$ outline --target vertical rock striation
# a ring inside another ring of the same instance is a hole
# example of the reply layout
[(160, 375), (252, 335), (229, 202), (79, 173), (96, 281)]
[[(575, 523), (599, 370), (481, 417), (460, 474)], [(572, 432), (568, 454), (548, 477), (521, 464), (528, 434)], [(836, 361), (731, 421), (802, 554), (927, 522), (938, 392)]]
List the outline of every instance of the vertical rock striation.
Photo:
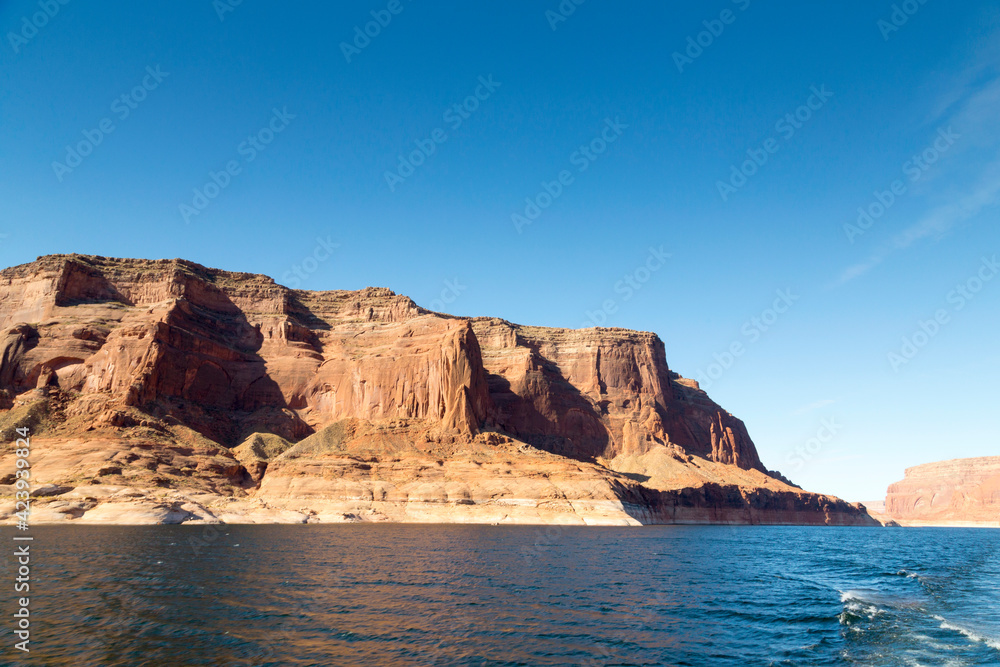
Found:
[(496, 408), (494, 420), (497, 427), (543, 449), (571, 456), (612, 459), (620, 455), (642, 455), (657, 445), (675, 444), (694, 454), (746, 469), (765, 470), (742, 422), (720, 408), (692, 381), (681, 378), (668, 368), (663, 342), (654, 334), (620, 329), (571, 330), (521, 326), (493, 318), (474, 318), (472, 324), (481, 345), (491, 393)]
[[(326, 516), (427, 520), (589, 521), (596, 522), (674, 521), (864, 523), (865, 510), (796, 489), (765, 469), (743, 424), (668, 367), (663, 344), (655, 334), (616, 329), (571, 330), (521, 326), (493, 318), (461, 318), (430, 312), (385, 288), (314, 292), (287, 289), (265, 276), (212, 269), (187, 261), (122, 259), (55, 254), (0, 272), (0, 429), (31, 421), (49, 482), (64, 491), (49, 504), (64, 518), (112, 515), (91, 505), (101, 490), (158, 503), (142, 517), (194, 517), (165, 494), (199, 493), (244, 503), (243, 515), (259, 516), (265, 506), (283, 516), (318, 516), (291, 507), (325, 507)], [(0, 459), (0, 478), (7, 479), (13, 458)]]

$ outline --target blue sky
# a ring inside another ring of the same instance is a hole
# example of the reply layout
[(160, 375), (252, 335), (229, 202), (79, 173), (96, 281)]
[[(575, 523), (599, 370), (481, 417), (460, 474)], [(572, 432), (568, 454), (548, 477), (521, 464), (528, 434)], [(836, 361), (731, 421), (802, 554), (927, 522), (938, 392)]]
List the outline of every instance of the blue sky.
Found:
[(388, 2), (305, 3), (277, 8), (260, 2), (110, 3), (0, 1), (0, 118), (0, 263), (6, 267), (57, 251), (135, 257), (181, 257), (224, 269), (265, 273), (292, 287), (337, 290), (386, 285), (424, 305), (463, 315), (494, 315), (525, 324), (578, 327), (595, 323), (654, 331), (664, 339), (670, 366), (685, 376), (702, 378), (714, 399), (746, 421), (766, 464), (808, 488), (857, 500), (880, 498), (906, 467), (939, 459), (1000, 454), (997, 327), (1000, 285), (988, 263), (1000, 250), (997, 198), (1000, 193), (1000, 10), (991, 2), (847, 2), (819, 4), (749, 0), (686, 3), (532, 2)]

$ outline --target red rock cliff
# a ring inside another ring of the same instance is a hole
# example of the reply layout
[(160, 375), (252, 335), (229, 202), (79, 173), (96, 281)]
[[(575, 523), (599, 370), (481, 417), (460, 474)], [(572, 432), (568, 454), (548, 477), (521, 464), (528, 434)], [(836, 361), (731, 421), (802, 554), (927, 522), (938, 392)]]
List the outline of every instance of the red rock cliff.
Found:
[(985, 523), (1000, 526), (1000, 457), (982, 457), (946, 461), (921, 465), (906, 470), (904, 479), (889, 487), (886, 500), (886, 515), (895, 520), (905, 522), (948, 523)]
[(15, 394), (44, 383), (116, 404), (159, 410), (222, 443), (234, 444), (254, 430), (269, 430), (295, 439), (338, 419), (410, 417), (432, 420), (444, 429), (474, 434), (487, 415), (489, 400), (477, 341), (468, 321), (425, 314), (408, 299), (384, 289), (314, 293), (292, 291), (263, 276), (219, 271), (181, 260), (113, 260), (99, 257), (53, 256), (0, 273), (0, 330), (4, 331), (0, 377)]
[(644, 454), (656, 445), (674, 444), (710, 459), (748, 469), (765, 470), (743, 423), (716, 405), (691, 381), (684, 380), (669, 370), (662, 341), (655, 334), (621, 329), (571, 330), (522, 326), (491, 318), (476, 318), (471, 322), (481, 345), (498, 427), (536, 446), (573, 456), (614, 458), (619, 455)]
[[(434, 512), (412, 510), (414, 502), (449, 505), (461, 520), (562, 521), (569, 515), (588, 521), (680, 521), (866, 523), (864, 510), (835, 499), (803, 493), (765, 469), (743, 424), (668, 367), (663, 344), (655, 334), (615, 329), (570, 330), (520, 326), (493, 318), (459, 318), (427, 311), (386, 289), (314, 292), (291, 290), (264, 276), (211, 269), (183, 260), (143, 260), (57, 254), (0, 272), (0, 432), (29, 423), (36, 429), (41, 475), (67, 496), (51, 505), (61, 517), (100, 516), (98, 489), (105, 489), (108, 501), (137, 492), (163, 511), (142, 516), (184, 516), (161, 495), (181, 490), (285, 505), (334, 503), (342, 515), (434, 520)], [(13, 457), (0, 458), (0, 487), (10, 483)]]

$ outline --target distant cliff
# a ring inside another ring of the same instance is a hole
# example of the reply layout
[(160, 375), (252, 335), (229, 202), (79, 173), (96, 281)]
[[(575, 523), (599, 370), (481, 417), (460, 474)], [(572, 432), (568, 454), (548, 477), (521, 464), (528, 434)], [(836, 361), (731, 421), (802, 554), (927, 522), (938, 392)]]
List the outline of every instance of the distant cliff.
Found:
[[(615, 329), (571, 330), (521, 326), (490, 318), (462, 318), (431, 312), (384, 288), (319, 292), (291, 290), (264, 276), (215, 270), (182, 260), (143, 260), (58, 254), (0, 272), (0, 436), (21, 424), (32, 427), (35, 481), (45, 486), (35, 512), (46, 520), (143, 522), (162, 521), (326, 521), (349, 520), (640, 523), (684, 521), (750, 523), (871, 523), (863, 508), (802, 491), (765, 469), (742, 422), (723, 410), (696, 386), (668, 369), (663, 343), (654, 334)], [(0, 458), (0, 492), (13, 496), (13, 451)]]
[(886, 500), (886, 516), (903, 523), (954, 524), (974, 523), (1000, 526), (1000, 456), (949, 460), (917, 466), (906, 470), (904, 479), (889, 487)]

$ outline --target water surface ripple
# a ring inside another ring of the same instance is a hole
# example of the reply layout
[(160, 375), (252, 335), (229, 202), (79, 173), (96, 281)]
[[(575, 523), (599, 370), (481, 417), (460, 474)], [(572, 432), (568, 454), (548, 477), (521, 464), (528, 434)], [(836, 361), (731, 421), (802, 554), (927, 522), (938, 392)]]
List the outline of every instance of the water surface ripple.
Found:
[[(296, 526), (196, 526), (102, 527), (39, 527), (33, 529), (32, 654), (22, 663), (11, 649), (10, 622), (5, 623), (3, 664), (67, 665), (741, 665), (1000, 665), (1000, 530), (741, 527), (560, 528), (438, 525), (308, 525)], [(9, 581), (14, 578), (14, 561), (8, 554), (1, 564)], [(14, 611), (12, 594), (3, 598), (4, 619)], [(11, 544), (11, 529), (2, 529), (0, 537)]]

